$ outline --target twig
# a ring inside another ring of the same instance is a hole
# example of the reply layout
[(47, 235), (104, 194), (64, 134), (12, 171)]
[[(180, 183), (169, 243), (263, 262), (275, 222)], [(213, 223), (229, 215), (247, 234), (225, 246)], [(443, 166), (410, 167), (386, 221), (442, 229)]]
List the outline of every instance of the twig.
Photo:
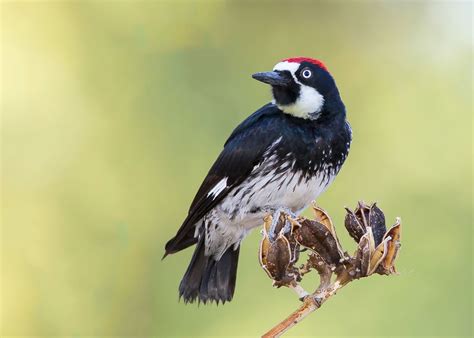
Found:
[(279, 323), (261, 337), (264, 338), (274, 338), (279, 337), (285, 332), (300, 322), (310, 314), (321, 307), (324, 302), (332, 296), (336, 294), (336, 292), (351, 281), (354, 279), (347, 280), (343, 285), (339, 279), (337, 281), (321, 291), (320, 288), (314, 293), (310, 295), (305, 298), (302, 305), (285, 319)]
[(268, 338), (279, 337), (285, 332), (295, 325), (301, 321), (307, 316), (321, 306), (316, 303), (313, 297), (309, 296), (304, 300), (303, 305), (289, 316), (270, 330), (261, 337), (264, 338)]

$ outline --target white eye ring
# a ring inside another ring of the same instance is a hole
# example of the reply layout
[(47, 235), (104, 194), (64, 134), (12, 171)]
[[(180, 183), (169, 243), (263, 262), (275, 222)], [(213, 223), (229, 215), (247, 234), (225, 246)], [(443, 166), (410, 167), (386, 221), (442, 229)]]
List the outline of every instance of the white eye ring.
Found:
[(312, 75), (312, 74), (311, 70), (307, 69), (304, 69), (301, 74), (303, 78), (307, 79), (311, 77)]

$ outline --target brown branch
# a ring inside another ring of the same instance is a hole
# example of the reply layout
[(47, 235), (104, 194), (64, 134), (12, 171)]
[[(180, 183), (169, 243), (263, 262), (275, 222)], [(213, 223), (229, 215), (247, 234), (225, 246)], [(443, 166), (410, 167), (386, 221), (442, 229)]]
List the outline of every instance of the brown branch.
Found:
[(305, 298), (302, 305), (285, 319), (279, 323), (266, 333), (262, 335), (262, 338), (269, 338), (280, 337), (285, 332), (300, 322), (310, 314), (321, 307), (324, 302), (332, 296), (336, 294), (336, 292), (351, 281), (354, 279), (346, 279), (349, 275), (344, 274), (344, 283), (341, 283), (341, 279), (338, 278), (335, 282), (326, 288), (322, 289), (318, 288), (314, 293)]
[(268, 338), (279, 337), (285, 332), (295, 325), (301, 321), (307, 316), (321, 306), (315, 301), (313, 297), (309, 296), (305, 298), (303, 305), (289, 316), (274, 327), (262, 336), (262, 338)]

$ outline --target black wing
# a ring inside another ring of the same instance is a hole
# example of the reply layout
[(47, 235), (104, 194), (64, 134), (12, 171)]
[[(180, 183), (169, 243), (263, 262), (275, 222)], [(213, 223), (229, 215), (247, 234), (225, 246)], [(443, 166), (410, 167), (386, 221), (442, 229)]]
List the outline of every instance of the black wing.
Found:
[(263, 159), (263, 154), (274, 141), (281, 135), (275, 117), (281, 116), (281, 112), (275, 105), (267, 104), (243, 121), (233, 132), (226, 142), (222, 151), (207, 175), (197, 193), (191, 205), (188, 215), (175, 236), (166, 245), (166, 255), (177, 252), (194, 244), (198, 241), (194, 236), (195, 225), (233, 189), (241, 183), (250, 173), (255, 165), (259, 164)]

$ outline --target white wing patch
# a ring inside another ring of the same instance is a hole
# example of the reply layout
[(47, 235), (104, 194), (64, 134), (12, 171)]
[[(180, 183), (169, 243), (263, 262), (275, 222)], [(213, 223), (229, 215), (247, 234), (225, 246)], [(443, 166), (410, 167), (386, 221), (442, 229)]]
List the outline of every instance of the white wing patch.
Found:
[(208, 197), (212, 195), (214, 200), (227, 186), (227, 183), (228, 177), (226, 177), (221, 180), (214, 186), (212, 190), (211, 189), (207, 195)]
[(271, 144), (266, 150), (264, 154), (264, 157), (267, 157), (270, 153), (274, 151), (275, 147), (281, 142), (282, 138), (282, 136), (281, 136)]

